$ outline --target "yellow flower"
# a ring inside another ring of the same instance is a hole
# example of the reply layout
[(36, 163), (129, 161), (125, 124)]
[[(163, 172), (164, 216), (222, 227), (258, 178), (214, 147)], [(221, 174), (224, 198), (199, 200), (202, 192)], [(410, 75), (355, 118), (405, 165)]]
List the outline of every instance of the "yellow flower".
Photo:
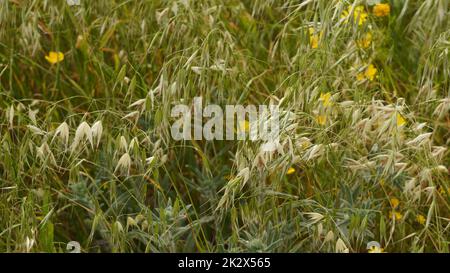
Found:
[(370, 33), (366, 33), (361, 39), (357, 40), (357, 43), (358, 47), (363, 48), (367, 48), (371, 45), (372, 39), (372, 34)]
[(406, 121), (401, 114), (397, 113), (396, 116), (396, 122), (398, 127), (400, 127), (404, 125), (405, 123), (406, 125)]
[(391, 206), (395, 209), (396, 208), (399, 206), (400, 201), (396, 198), (391, 198), (390, 201)]
[[(359, 26), (363, 25), (366, 22), (368, 15), (366, 11), (365, 13), (364, 6), (360, 5), (360, 6), (355, 7), (353, 13), (353, 22), (358, 24)], [(349, 6), (347, 10), (344, 10), (341, 16), (341, 18), (345, 18), (347, 20), (343, 21), (346, 23), (349, 21), (349, 14), (351, 13), (352, 7), (353, 6)]]
[(376, 73), (377, 75), (377, 69), (373, 66), (375, 65), (370, 64), (366, 70), (365, 73), (366, 78), (367, 78), (372, 81), (373, 80), (374, 80)]
[(378, 17), (382, 17), (387, 16), (390, 14), (390, 5), (388, 4), (376, 4), (373, 9), (373, 14)]
[(323, 105), (324, 106), (326, 107), (330, 105), (331, 103), (330, 104), (331, 93), (329, 92), (325, 93), (321, 93), (319, 100), (322, 101)]
[(360, 81), (364, 79), (369, 79), (367, 80), (373, 81), (374, 80), (377, 73), (377, 69), (375, 68), (373, 64), (370, 64), (363, 73), (359, 73), (357, 76), (357, 80)]
[(61, 52), (55, 52), (51, 51), (45, 58), (49, 63), (54, 64), (58, 63), (64, 60), (64, 54)]
[(289, 175), (295, 173), (296, 169), (295, 171), (295, 168), (291, 167), (287, 170), (287, 175)]
[(416, 220), (419, 224), (424, 225), (426, 221), (426, 218), (422, 215), (418, 214), (420, 215), (417, 215)]
[(310, 45), (312, 49), (318, 48), (319, 40), (322, 36), (322, 32), (319, 33), (321, 34), (317, 34), (314, 28), (310, 27), (309, 29), (309, 33)]
[(325, 125), (326, 123), (326, 116), (324, 115), (319, 115), (316, 117), (316, 121), (321, 125)]
[(389, 212), (389, 218), (392, 219), (395, 217), (396, 220), (401, 220), (403, 216), (401, 213), (394, 210), (393, 210)]

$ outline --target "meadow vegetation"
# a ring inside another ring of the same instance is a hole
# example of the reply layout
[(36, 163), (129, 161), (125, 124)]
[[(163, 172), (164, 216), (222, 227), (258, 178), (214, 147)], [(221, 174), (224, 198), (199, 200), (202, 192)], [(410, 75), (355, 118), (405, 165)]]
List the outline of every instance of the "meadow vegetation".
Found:
[[(140, 0), (111, 0), (81, 1), (81, 6), (70, 6), (63, 0), (0, 0), (0, 252), (66, 252), (67, 241), (79, 241), (83, 252), (366, 252), (367, 242), (377, 241), (384, 252), (450, 252), (450, 218), (449, 139), (450, 135), (450, 0), (373, 0), (361, 1), (339, 0)], [(207, 141), (203, 140), (175, 141), (170, 134), (172, 106), (191, 103), (194, 97), (202, 97), (204, 104), (233, 105), (279, 105), (282, 112), (280, 119), (280, 143), (274, 152), (261, 151), (262, 141)]]

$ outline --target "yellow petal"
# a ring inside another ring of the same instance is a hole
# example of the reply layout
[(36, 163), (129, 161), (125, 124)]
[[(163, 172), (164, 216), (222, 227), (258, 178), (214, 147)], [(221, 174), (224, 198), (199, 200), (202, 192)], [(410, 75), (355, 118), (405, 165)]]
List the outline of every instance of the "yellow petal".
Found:
[(364, 10), (364, 7), (362, 6), (357, 6), (354, 11), (354, 22), (356, 23), (360, 26), (364, 24), (366, 22), (368, 15)]
[(395, 217), (396, 220), (401, 220), (403, 216), (401, 213), (394, 210), (393, 210), (389, 212), (389, 218), (391, 218), (391, 219)]
[(367, 33), (364, 37), (358, 40), (357, 39), (357, 43), (358, 47), (363, 48), (365, 48), (364, 49), (369, 47), (372, 41), (372, 35), (371, 33)]
[(319, 40), (322, 35), (322, 32), (318, 35), (314, 29), (314, 28), (311, 27), (307, 30), (309, 30), (309, 35), (310, 45), (312, 49), (318, 48)]
[[(348, 17), (349, 13), (349, 11), (348, 10), (344, 10), (341, 15), (341, 19), (346, 19)], [(348, 22), (348, 18), (345, 22), (346, 24)]]
[(385, 4), (376, 4), (373, 9), (373, 14), (378, 17), (382, 17), (387, 16), (390, 14), (390, 6), (391, 5), (383, 3)]
[(424, 225), (426, 221), (426, 218), (422, 215), (418, 214), (420, 215), (417, 215), (416, 220), (419, 224)]
[(310, 36), (310, 42), (311, 48), (315, 49), (318, 48), (318, 39), (317, 35), (312, 35), (314, 36)]
[(45, 58), (49, 63), (54, 64), (55, 64), (64, 60), (64, 54), (61, 52), (55, 52), (51, 51)]
[(289, 175), (295, 173), (296, 169), (295, 171), (295, 168), (291, 167), (287, 170), (287, 175)]
[(324, 106), (326, 107), (330, 105), (330, 103), (331, 93), (329, 92), (325, 93), (321, 93), (319, 100), (322, 101), (323, 105)]
[(324, 115), (320, 115), (316, 117), (316, 121), (321, 125), (325, 125), (326, 123), (326, 116)]
[(377, 69), (375, 68), (373, 64), (370, 64), (367, 68), (365, 72), (365, 77), (371, 81), (373, 81), (377, 73)]
[[(359, 25), (359, 26), (363, 25), (366, 22), (368, 15), (366, 11), (365, 13), (364, 6), (360, 5), (360, 6), (355, 7), (353, 11), (353, 22)], [(346, 9), (348, 10), (344, 10), (341, 16), (341, 18), (345, 19), (344, 23), (348, 23), (350, 16), (349, 17), (351, 10), (352, 12), (352, 6), (350, 6)]]
[(399, 127), (404, 126), (402, 125), (406, 124), (406, 121), (401, 114), (397, 113), (396, 118), (398, 128)]
[(390, 201), (391, 206), (395, 209), (396, 208), (399, 206), (400, 202), (397, 198), (391, 198)]

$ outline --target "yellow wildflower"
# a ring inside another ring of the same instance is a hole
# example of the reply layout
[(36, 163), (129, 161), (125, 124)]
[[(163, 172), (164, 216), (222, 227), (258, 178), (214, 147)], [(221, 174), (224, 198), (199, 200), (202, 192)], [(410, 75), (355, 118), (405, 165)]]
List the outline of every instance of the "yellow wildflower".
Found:
[(377, 75), (377, 69), (373, 66), (375, 65), (370, 64), (366, 70), (365, 73), (366, 78), (367, 78), (372, 81), (373, 80), (374, 80), (376, 73)]
[(321, 125), (325, 125), (326, 123), (326, 115), (319, 115), (316, 117), (316, 121)]
[(377, 73), (377, 69), (375, 68), (373, 64), (370, 64), (363, 73), (359, 73), (357, 76), (357, 80), (360, 81), (366, 79), (373, 81), (374, 80)]
[(55, 52), (51, 51), (45, 58), (49, 63), (54, 64), (58, 63), (64, 60), (64, 54), (61, 52)]
[(392, 219), (395, 217), (395, 218), (397, 221), (402, 219), (403, 215), (400, 212), (393, 210), (389, 212), (389, 218)]
[(287, 170), (287, 175), (289, 175), (295, 173), (296, 169), (295, 171), (295, 168), (291, 167)]
[(357, 43), (358, 47), (363, 48), (367, 48), (371, 45), (372, 39), (372, 34), (370, 33), (366, 33), (361, 39), (357, 40)]
[(426, 221), (426, 219), (423, 215), (419, 214), (418, 216), (417, 214), (416, 220), (419, 224), (424, 225)]
[[(364, 6), (360, 5), (355, 7), (353, 13), (353, 22), (358, 24), (359, 26), (363, 25), (366, 21), (368, 16), (368, 13), (364, 11)], [(341, 18), (344, 18), (347, 19), (343, 22), (347, 23), (349, 20), (349, 16), (351, 12), (352, 8), (352, 6), (349, 6), (347, 10), (344, 10), (341, 16)]]
[(376, 4), (373, 9), (373, 14), (378, 17), (382, 17), (387, 16), (390, 14), (390, 5), (388, 4)]
[(391, 198), (390, 201), (391, 206), (395, 209), (396, 208), (399, 206), (400, 201), (396, 198)]
[(321, 93), (319, 100), (322, 101), (323, 105), (324, 106), (326, 107), (330, 105), (331, 103), (330, 104), (331, 93), (329, 92), (325, 93)]
[(406, 125), (406, 121), (401, 114), (397, 113), (396, 118), (396, 122), (398, 127), (400, 127), (404, 125), (405, 123)]
[(309, 29), (309, 33), (310, 45), (312, 49), (318, 48), (319, 41), (322, 35), (322, 32), (319, 33), (321, 34), (317, 34), (314, 28), (310, 27)]

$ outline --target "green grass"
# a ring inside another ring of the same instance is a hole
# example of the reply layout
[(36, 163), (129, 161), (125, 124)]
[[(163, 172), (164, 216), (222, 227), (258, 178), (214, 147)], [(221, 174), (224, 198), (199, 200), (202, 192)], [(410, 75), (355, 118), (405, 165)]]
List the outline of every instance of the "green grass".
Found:
[[(110, 0), (82, 1), (82, 7), (70, 7), (63, 1), (35, 0), (0, 0), (0, 252), (66, 252), (67, 241), (79, 241), (83, 252), (366, 252), (367, 242), (376, 241), (388, 252), (449, 252), (450, 220), (449, 138), (450, 134), (450, 0), (392, 0), (390, 16), (374, 17), (373, 1), (215, 0)], [(195, 96), (202, 96), (204, 104), (279, 104), (283, 112), (281, 120), (281, 148), (275, 153), (261, 153), (259, 141), (174, 141), (170, 134), (170, 108), (177, 104), (189, 104)], [(345, 9), (362, 5), (369, 16), (363, 26), (341, 17)], [(62, 51), (66, 57), (53, 66), (44, 57), (51, 51)], [(378, 70), (374, 79), (356, 80), (370, 63)], [(367, 48), (359, 48), (356, 42), (370, 32), (373, 40)], [(312, 49), (309, 27), (315, 29), (318, 46)], [(319, 95), (331, 92), (330, 105), (325, 106)], [(294, 168), (296, 172), (287, 175), (288, 168)], [(388, 215), (398, 213), (398, 220)], [(318, 117), (326, 119), (319, 125)]]

